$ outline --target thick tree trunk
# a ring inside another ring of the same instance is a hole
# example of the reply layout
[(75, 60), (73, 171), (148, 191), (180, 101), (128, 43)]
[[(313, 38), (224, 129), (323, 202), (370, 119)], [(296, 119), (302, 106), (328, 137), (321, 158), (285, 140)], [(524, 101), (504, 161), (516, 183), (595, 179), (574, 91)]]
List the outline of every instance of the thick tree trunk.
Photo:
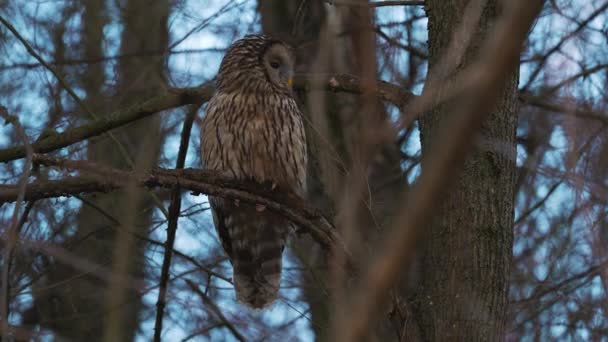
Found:
[[(518, 69), (512, 75), (495, 109), (484, 124), (476, 148), (467, 160), (454, 188), (450, 190), (446, 200), (440, 208), (425, 240), (422, 260), (420, 292), (416, 300), (417, 318), (424, 341), (499, 341), (504, 339), (505, 315), (513, 238), (516, 122)], [(425, 4), (429, 19), (429, 66), (431, 74), (442, 66), (437, 63), (444, 55), (457, 27), (462, 24), (468, 1), (427, 0)], [(478, 53), (480, 43), (488, 34), (497, 15), (497, 1), (489, 0), (483, 9), (478, 25), (473, 29), (471, 42), (461, 61), (450, 76), (458, 74), (472, 62)], [(420, 118), (422, 151), (428, 151), (436, 137), (437, 129), (450, 114), (450, 104), (446, 102)]]

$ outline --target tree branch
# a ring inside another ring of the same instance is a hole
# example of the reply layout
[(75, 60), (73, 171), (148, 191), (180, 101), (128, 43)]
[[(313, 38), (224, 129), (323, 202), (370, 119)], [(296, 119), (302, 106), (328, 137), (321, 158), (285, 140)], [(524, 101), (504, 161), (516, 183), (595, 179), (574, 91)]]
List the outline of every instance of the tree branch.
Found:
[[(22, 44), (26, 49), (29, 54), (42, 64), (45, 68), (51, 72), (61, 85), (77, 104), (90, 118), (95, 120), (99, 119), (85, 103), (75, 92), (71, 87), (55, 68), (44, 61), (44, 60), (20, 34), (7, 20), (0, 16), (0, 21)], [(132, 167), (134, 166), (132, 160), (124, 147), (111, 132), (107, 132), (109, 137), (118, 148), (119, 152), (128, 164)]]
[[(104, 133), (113, 129), (117, 128), (146, 117), (161, 111), (178, 107), (188, 104), (193, 104), (207, 101), (213, 95), (214, 89), (211, 85), (206, 84), (199, 88), (171, 89), (166, 93), (142, 103), (121, 111), (118, 111), (78, 127), (67, 130), (63, 133), (50, 135), (33, 143), (32, 148), (37, 153), (44, 153), (53, 151)], [(0, 162), (5, 162), (21, 158), (25, 156), (25, 150), (24, 146), (19, 146), (0, 150)]]
[[(6, 230), (1, 238), (7, 242), (2, 254), (3, 263), (1, 273), (1, 287), (2, 291), (0, 294), (0, 318), (2, 321), (2, 340), (8, 341), (8, 322), (10, 307), (10, 302), (9, 293), (10, 289), (9, 278), (12, 255), (19, 238), (19, 234), (22, 224), (22, 220), (18, 220), (21, 203), (24, 198), (30, 172), (32, 166), (33, 152), (29, 139), (25, 131), (16, 117), (10, 115), (4, 107), (0, 107), (0, 117), (4, 118), (7, 123), (12, 123), (17, 133), (19, 139), (23, 141), (25, 153), (27, 157), (23, 167), (23, 171), (16, 187), (17, 195), (10, 226)], [(24, 214), (26, 218), (32, 206), (28, 205)]]
[(325, 2), (331, 5), (340, 6), (354, 6), (374, 8), (392, 6), (424, 6), (424, 0), (391, 0), (376, 2), (363, 2), (363, 3), (355, 1), (341, 0), (326, 0)]
[[(190, 104), (202, 104), (210, 99), (215, 90), (213, 84), (208, 83), (196, 88), (170, 89), (164, 94), (159, 95), (145, 102), (100, 118), (79, 127), (69, 129), (62, 133), (52, 134), (32, 144), (33, 150), (37, 153), (47, 153), (93, 137), (162, 111)], [(325, 84), (328, 91), (353, 93), (357, 94), (361, 92), (360, 82), (358, 78), (350, 75), (296, 75), (294, 88), (302, 90), (308, 90), (314, 82), (319, 80)], [(398, 86), (386, 82), (378, 81), (377, 95), (381, 100), (389, 102), (401, 108), (416, 95), (402, 89)], [(25, 146), (17, 146), (0, 150), (0, 162), (7, 162), (25, 157)]]
[[(326, 218), (316, 209), (310, 206), (307, 202), (293, 194), (279, 193), (254, 182), (242, 182), (223, 176), (216, 172), (206, 170), (188, 169), (175, 170), (167, 169), (156, 169), (143, 173), (138, 173), (134, 171), (123, 171), (106, 167), (87, 161), (71, 161), (38, 154), (34, 154), (33, 161), (42, 165), (56, 167), (63, 169), (79, 171), (84, 176), (69, 176), (60, 180), (46, 181), (38, 181), (28, 184), (24, 200), (32, 200), (65, 196), (94, 192), (108, 192), (122, 189), (126, 187), (130, 181), (135, 181), (138, 186), (149, 188), (167, 188), (171, 189), (177, 186), (197, 194), (203, 193), (208, 195), (231, 199), (237, 199), (249, 203), (259, 203), (291, 220), (305, 232), (311, 235), (317, 242), (327, 250), (338, 248), (348, 255), (347, 268), (352, 273), (356, 272), (351, 257), (330, 220)], [(19, 191), (17, 186), (0, 186), (0, 204), (15, 201), (18, 195)]]
[[(356, 94), (362, 94), (361, 81), (357, 76), (346, 74), (301, 74), (294, 77), (294, 88), (307, 91), (313, 84), (325, 84), (325, 90), (333, 92), (342, 92)], [(374, 90), (377, 98), (383, 101), (388, 102), (400, 108), (402, 108), (409, 102), (417, 96), (397, 85), (380, 80), (376, 80), (377, 89)]]
[[(173, 247), (174, 245), (181, 205), (181, 193), (179, 185), (177, 185), (172, 188), (169, 212), (167, 234), (163, 259), (159, 288), (159, 292), (156, 305), (157, 307), (154, 330), (154, 342), (161, 342), (161, 337), (167, 289), (169, 280), (169, 273), (171, 264)], [(176, 164), (176, 169), (183, 169), (189, 144), (190, 137), (194, 119), (200, 106), (192, 106), (189, 111), (183, 125)]]
[(559, 114), (570, 115), (580, 119), (597, 121), (604, 126), (608, 126), (608, 117), (606, 114), (587, 109), (580, 105), (574, 106), (568, 106), (568, 104), (560, 103), (565, 101), (556, 100), (558, 101), (552, 101), (543, 96), (541, 97), (525, 92), (519, 92), (519, 99), (523, 104), (535, 107), (540, 109)]
[(188, 286), (198, 295), (206, 306), (215, 314), (222, 324), (228, 328), (233, 335), (238, 341), (243, 342), (248, 341), (234, 326), (223, 314), (216, 304), (202, 291), (198, 287), (195, 283), (190, 280), (186, 279), (185, 281)]

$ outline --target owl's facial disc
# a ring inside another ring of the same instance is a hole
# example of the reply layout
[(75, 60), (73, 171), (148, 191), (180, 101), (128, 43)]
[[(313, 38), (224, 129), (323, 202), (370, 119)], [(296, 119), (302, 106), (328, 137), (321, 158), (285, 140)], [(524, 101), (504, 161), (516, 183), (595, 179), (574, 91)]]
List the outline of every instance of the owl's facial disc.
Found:
[(289, 50), (283, 44), (275, 44), (268, 49), (264, 56), (263, 61), (266, 72), (271, 82), (280, 87), (287, 88), (287, 89), (291, 88), (293, 73), (293, 58)]

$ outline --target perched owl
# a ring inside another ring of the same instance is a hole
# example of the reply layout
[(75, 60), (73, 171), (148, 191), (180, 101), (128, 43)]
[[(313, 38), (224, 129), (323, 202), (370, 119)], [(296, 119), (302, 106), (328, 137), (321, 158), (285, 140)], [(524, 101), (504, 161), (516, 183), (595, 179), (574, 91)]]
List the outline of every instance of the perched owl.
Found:
[[(201, 136), (202, 159), (205, 169), (220, 171), (227, 176), (240, 180), (250, 180), (271, 185), (280, 191), (291, 192), (303, 196), (306, 190), (306, 167), (307, 159), (306, 140), (302, 118), (291, 89), (294, 61), (291, 49), (282, 41), (263, 35), (251, 35), (235, 42), (228, 50), (221, 63), (217, 79), (217, 91), (209, 102), (202, 125)], [(238, 300), (254, 308), (263, 308), (275, 300), (278, 293), (282, 264), (282, 252), (292, 225), (288, 220), (259, 204), (252, 204), (210, 196), (214, 223), (221, 242), (233, 266), (234, 272), (233, 280)]]

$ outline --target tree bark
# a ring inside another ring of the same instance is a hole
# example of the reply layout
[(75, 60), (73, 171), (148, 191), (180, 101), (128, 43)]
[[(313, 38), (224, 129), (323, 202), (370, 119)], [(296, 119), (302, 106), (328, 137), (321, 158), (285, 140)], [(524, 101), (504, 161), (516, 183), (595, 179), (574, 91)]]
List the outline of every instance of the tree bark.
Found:
[[(507, 302), (513, 235), (516, 143), (516, 128), (518, 68), (512, 74), (494, 110), (483, 125), (476, 147), (467, 160), (454, 188), (450, 190), (444, 203), (440, 207), (424, 241), (421, 269), (421, 282), (416, 301), (417, 318), (423, 340), (428, 341), (456, 340), (461, 341), (502, 341), (505, 336), (505, 314)], [(425, 2), (426, 10), (429, 17), (429, 75), (445, 66), (438, 63), (445, 53), (457, 27), (462, 24), (469, 1), (452, 0), (448, 1), (430, 0)], [(471, 43), (466, 50), (460, 63), (446, 76), (450, 78), (462, 72), (478, 55), (480, 43), (488, 34), (498, 14), (498, 1), (490, 0), (483, 7), (478, 25), (472, 31)], [(450, 102), (439, 105), (420, 118), (422, 150), (427, 152), (435, 139), (439, 127), (450, 114)]]

